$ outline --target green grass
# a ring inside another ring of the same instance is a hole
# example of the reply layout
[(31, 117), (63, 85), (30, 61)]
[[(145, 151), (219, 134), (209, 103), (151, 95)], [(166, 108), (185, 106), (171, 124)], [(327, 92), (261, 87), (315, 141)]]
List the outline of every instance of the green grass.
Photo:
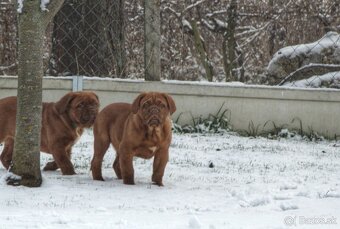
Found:
[(204, 117), (200, 116), (198, 117), (193, 117), (192, 113), (191, 116), (192, 124), (182, 126), (178, 124), (179, 120), (182, 115), (182, 113), (180, 114), (173, 124), (173, 131), (176, 133), (224, 133), (231, 130), (230, 121), (230, 113), (229, 109), (223, 109), (224, 103), (223, 103), (221, 107), (219, 109), (215, 114), (209, 114), (208, 117)]
[[(252, 120), (249, 122), (247, 130), (234, 130), (238, 133), (243, 136), (252, 137), (256, 137), (260, 136), (269, 138), (270, 139), (287, 138), (291, 138), (297, 136), (301, 136), (302, 139), (312, 141), (321, 141), (326, 139), (315, 131), (310, 126), (306, 132), (303, 128), (303, 124), (301, 119), (297, 117), (292, 119), (291, 124), (297, 123), (298, 128), (287, 128), (291, 125), (285, 124), (278, 125), (273, 120), (269, 120), (263, 124), (255, 124)], [(215, 114), (209, 114), (208, 117), (198, 116), (200, 117), (194, 117), (191, 113), (192, 124), (187, 124), (182, 126), (178, 124), (181, 117), (183, 113), (179, 114), (179, 115), (173, 124), (173, 129), (174, 133), (200, 133), (204, 134), (209, 133), (224, 133), (233, 131), (231, 125), (230, 121), (231, 113), (229, 109), (224, 109), (224, 102)]]

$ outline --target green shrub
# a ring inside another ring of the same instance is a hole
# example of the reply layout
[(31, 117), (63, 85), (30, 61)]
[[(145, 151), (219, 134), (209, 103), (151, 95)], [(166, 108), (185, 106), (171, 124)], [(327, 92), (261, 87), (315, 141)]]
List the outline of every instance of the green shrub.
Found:
[[(224, 105), (224, 103), (223, 103), (219, 110), (214, 114), (209, 114), (209, 116), (205, 118), (201, 116), (196, 118), (191, 115), (192, 119), (192, 125), (184, 125), (182, 126), (178, 124), (178, 122), (182, 114), (180, 114), (176, 121), (173, 124), (173, 131), (176, 133), (226, 133), (226, 132), (231, 130), (230, 123), (230, 113), (228, 109), (226, 109), (222, 110)], [(229, 118), (227, 115), (229, 112)]]

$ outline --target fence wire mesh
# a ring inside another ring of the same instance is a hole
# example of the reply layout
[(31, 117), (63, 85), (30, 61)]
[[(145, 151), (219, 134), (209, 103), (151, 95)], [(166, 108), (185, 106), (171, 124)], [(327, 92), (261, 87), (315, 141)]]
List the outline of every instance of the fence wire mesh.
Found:
[[(101, 0), (97, 1), (85, 0), (66, 0), (62, 8), (50, 25), (46, 33), (44, 58), (46, 74), (55, 76), (76, 75), (128, 78), (144, 78), (144, 71), (150, 63), (161, 67), (162, 79), (183, 80), (238, 81), (249, 84), (281, 85), (303, 87), (323, 87), (340, 88), (340, 3), (331, 0), (315, 1), (304, 0), (298, 1), (281, 1), (265, 0), (261, 1), (245, 0), (238, 1), (234, 0), (183, 0), (175, 1), (153, 0), (161, 10), (144, 16), (145, 1), (141, 0), (126, 1), (122, 0)], [(3, 0), (0, 4), (0, 74), (12, 75), (16, 74), (17, 64), (17, 25), (16, 4), (11, 0)], [(159, 62), (150, 59), (154, 51), (147, 52), (143, 41), (150, 42), (149, 34), (155, 34), (151, 40), (161, 40)], [(155, 22), (154, 18), (160, 13), (159, 32), (153, 23), (149, 32), (144, 26), (144, 22)]]
[(16, 74), (16, 66), (17, 54), (16, 50), (17, 46), (17, 38), (16, 15), (16, 11), (14, 5), (9, 1), (1, 1), (0, 4), (0, 74), (5, 74), (7, 73), (12, 74)]

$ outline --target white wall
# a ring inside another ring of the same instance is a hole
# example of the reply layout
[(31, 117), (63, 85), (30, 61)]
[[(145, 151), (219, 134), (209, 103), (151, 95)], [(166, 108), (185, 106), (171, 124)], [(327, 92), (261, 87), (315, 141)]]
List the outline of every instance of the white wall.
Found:
[[(278, 87), (254, 86), (234, 86), (226, 84), (208, 83), (203, 84), (199, 83), (171, 82), (172, 81), (157, 82), (153, 82), (118, 80), (91, 78), (84, 78), (83, 90), (88, 90), (95, 91), (100, 98), (102, 108), (108, 104), (115, 102), (127, 102), (131, 103), (138, 94), (143, 91), (160, 91), (168, 93), (172, 95), (177, 105), (177, 110), (173, 117), (174, 121), (181, 113), (180, 124), (191, 123), (191, 118), (200, 116), (207, 117), (210, 113), (215, 114), (224, 102), (224, 109), (229, 109), (230, 120), (234, 130), (248, 130), (250, 122), (259, 127), (259, 131), (263, 131), (263, 125), (270, 120), (278, 126), (286, 124), (291, 128), (299, 128), (300, 123), (298, 121), (291, 123), (294, 118), (302, 119), (303, 129), (305, 131), (313, 130), (325, 136), (333, 138), (336, 135), (340, 135), (340, 91), (328, 89), (295, 89)], [(63, 95), (72, 90), (72, 78), (61, 78), (45, 77), (43, 84), (44, 89), (43, 98), (44, 101), (56, 101)], [(0, 77), (0, 98), (16, 94), (16, 77)], [(265, 129), (272, 128), (272, 124), (268, 123)]]

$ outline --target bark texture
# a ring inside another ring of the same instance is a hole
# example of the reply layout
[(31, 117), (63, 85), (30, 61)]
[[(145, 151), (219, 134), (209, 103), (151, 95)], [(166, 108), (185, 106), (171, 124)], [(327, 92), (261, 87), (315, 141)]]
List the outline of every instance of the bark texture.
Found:
[(201, 62), (205, 70), (206, 76), (206, 77), (208, 80), (208, 81), (212, 82), (213, 78), (213, 69), (210, 63), (205, 47), (204, 42), (201, 38), (201, 35), (198, 28), (197, 24), (198, 23), (194, 20), (191, 21), (191, 25), (193, 32), (194, 36), (194, 40), (195, 48), (198, 54), (200, 62)]
[(160, 0), (145, 0), (145, 22), (144, 27), (145, 31), (145, 52), (144, 56), (145, 74), (145, 80), (150, 81), (160, 81), (161, 75), (161, 63), (160, 46), (161, 42), (160, 21)]
[(125, 0), (117, 0), (113, 1), (109, 0), (105, 0), (103, 11), (104, 15), (103, 17), (104, 25), (104, 31), (108, 45), (109, 45), (109, 49), (114, 57), (115, 69), (115, 76), (119, 78), (126, 78), (126, 61), (125, 38), (125, 16), (124, 18), (125, 9), (124, 11)]
[(8, 183), (14, 185), (22, 185), (32, 187), (37, 187), (41, 185), (42, 181), (40, 166), (40, 140), (41, 124), (42, 102), (42, 88), (43, 66), (43, 42), (45, 31), (49, 22), (60, 7), (64, 0), (52, 0), (49, 6), (49, 11), (42, 12), (40, 8), (40, 0), (32, 0), (30, 1), (25, 1), (22, 13), (19, 14), (18, 27), (19, 42), (18, 45), (18, 58), (19, 62), (18, 69), (18, 95), (16, 121), (16, 132), (12, 164), (10, 171), (22, 178), (19, 180), (8, 180)]
[(237, 44), (236, 43), (235, 34), (237, 18), (237, 0), (232, 0), (227, 10), (228, 19), (227, 20), (227, 30), (224, 36), (223, 45), (223, 55), (225, 55), (223, 59), (224, 61), (224, 69), (226, 76), (226, 81), (238, 81), (237, 76), (234, 71), (237, 66), (236, 51)]

